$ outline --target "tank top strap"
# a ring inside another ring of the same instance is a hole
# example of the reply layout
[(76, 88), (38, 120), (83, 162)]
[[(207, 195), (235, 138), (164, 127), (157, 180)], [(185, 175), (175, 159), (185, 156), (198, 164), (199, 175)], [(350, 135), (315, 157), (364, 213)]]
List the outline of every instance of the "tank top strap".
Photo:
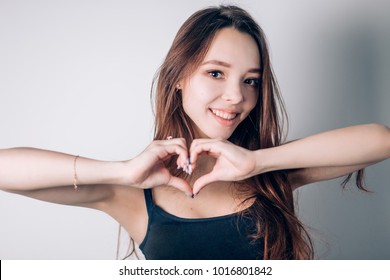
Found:
[(152, 193), (152, 189), (144, 189), (144, 193), (146, 205), (148, 215), (150, 216), (150, 214), (154, 205), (153, 200)]

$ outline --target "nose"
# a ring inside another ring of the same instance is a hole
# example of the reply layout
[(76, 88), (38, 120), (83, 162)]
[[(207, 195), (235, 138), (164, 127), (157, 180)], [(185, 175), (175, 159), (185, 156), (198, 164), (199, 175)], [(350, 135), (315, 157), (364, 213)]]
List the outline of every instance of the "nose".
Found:
[(230, 82), (232, 83), (227, 83), (222, 96), (222, 99), (226, 101), (231, 104), (238, 104), (244, 101), (243, 89), (241, 83), (237, 82)]

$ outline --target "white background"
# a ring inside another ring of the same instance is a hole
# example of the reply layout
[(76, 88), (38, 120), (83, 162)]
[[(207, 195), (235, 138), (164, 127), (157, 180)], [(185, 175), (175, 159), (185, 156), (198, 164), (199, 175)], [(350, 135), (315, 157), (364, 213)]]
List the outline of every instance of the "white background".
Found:
[[(290, 120), (289, 140), (323, 131), (350, 125), (375, 122), (390, 125), (390, 54), (390, 5), (384, 0), (272, 1), (132, 1), (98, 1), (0, 0), (0, 148), (27, 146), (60, 151), (105, 160), (122, 160), (130, 158), (142, 151), (151, 140), (153, 128), (153, 116), (149, 99), (152, 78), (165, 55), (178, 28), (195, 10), (219, 3), (235, 3), (248, 10), (262, 26), (269, 39), (273, 64), (288, 109)], [(297, 195), (299, 215), (310, 228), (320, 259), (390, 259), (390, 160), (367, 168), (366, 183), (373, 192), (368, 194), (357, 191), (351, 187), (343, 191), (340, 187), (341, 179), (315, 184), (301, 189)], [(115, 259), (118, 224), (108, 216), (94, 210), (50, 204), (2, 192), (0, 196), (0, 259)]]

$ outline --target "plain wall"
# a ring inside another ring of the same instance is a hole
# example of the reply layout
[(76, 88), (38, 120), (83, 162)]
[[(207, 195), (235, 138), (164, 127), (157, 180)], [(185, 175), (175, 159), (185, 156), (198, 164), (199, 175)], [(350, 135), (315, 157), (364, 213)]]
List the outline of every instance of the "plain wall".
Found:
[[(289, 139), (299, 138), (323, 131), (350, 125), (375, 122), (390, 125), (390, 84), (389, 80), (390, 66), (390, 4), (382, 0), (274, 1), (123, 1), (54, 1), (0, 0), (0, 148), (26, 146), (60, 151), (103, 160), (123, 160), (133, 157), (142, 151), (152, 139), (153, 116), (149, 98), (151, 82), (180, 25), (196, 10), (219, 3), (236, 3), (249, 11), (258, 21), (268, 36), (274, 68), (289, 112), (290, 122)], [(319, 259), (390, 259), (390, 160), (367, 168), (366, 182), (372, 193), (363, 193), (352, 187), (342, 190), (340, 186), (341, 178), (304, 187), (296, 193), (299, 216), (310, 228)], [(0, 259), (115, 259), (118, 224), (104, 213), (88, 209), (46, 203), (0, 191)]]

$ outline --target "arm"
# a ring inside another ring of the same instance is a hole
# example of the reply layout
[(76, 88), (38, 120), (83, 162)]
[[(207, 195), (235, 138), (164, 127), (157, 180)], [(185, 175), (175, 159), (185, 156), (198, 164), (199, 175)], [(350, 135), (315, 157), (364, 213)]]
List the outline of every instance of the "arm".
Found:
[(13, 148), (9, 149), (0, 150), (0, 188), (7, 191), (26, 191), (30, 190), (64, 186), (73, 186), (75, 172), (77, 172), (77, 184), (83, 185), (102, 184), (111, 184), (120, 183), (121, 174), (123, 167), (123, 163), (119, 162), (107, 162), (78, 157), (75, 167), (75, 156), (62, 153), (31, 148)]
[[(365, 168), (370, 164), (363, 164), (361, 165), (356, 165), (337, 167), (324, 167), (304, 168), (292, 170), (288, 173), (288, 179), (290, 183), (293, 190), (294, 190), (302, 186), (321, 181), (329, 180), (341, 177), (348, 175)], [(342, 185), (345, 183), (343, 181)]]
[(316, 167), (345, 166), (368, 164), (386, 159), (390, 156), (390, 129), (381, 125), (371, 124), (348, 127), (325, 132), (311, 136), (280, 146), (256, 151), (257, 167), (258, 173), (284, 169)]
[[(82, 205), (96, 203), (110, 198), (113, 194), (113, 186), (131, 186), (137, 188), (149, 188), (164, 184), (169, 184), (192, 194), (191, 188), (185, 180), (172, 176), (161, 161), (174, 155), (179, 155), (178, 161), (186, 161), (187, 155), (183, 138), (169, 141), (154, 141), (147, 149), (134, 159), (121, 162), (101, 161), (79, 157), (75, 162), (75, 156), (57, 152), (28, 148), (17, 148), (0, 150), (0, 189), (6, 191), (25, 195), (47, 201), (73, 205)], [(77, 173), (77, 179), (78, 191), (74, 190), (74, 177)]]
[[(113, 194), (111, 186), (122, 183), (121, 181), (124, 164), (120, 162), (106, 162), (79, 157), (74, 170), (75, 156), (58, 152), (29, 148), (13, 148), (0, 150), (0, 189), (5, 191), (23, 195), (42, 200), (61, 204), (76, 205), (96, 208), (96, 204), (107, 199)], [(73, 187), (75, 171), (77, 172), (77, 182), (78, 188), (77, 191)]]
[(390, 130), (385, 126), (374, 124), (349, 127), (318, 134), (279, 146), (271, 148), (252, 151), (234, 145), (229, 142), (215, 139), (199, 139), (193, 141), (190, 152), (193, 170), (196, 166), (197, 156), (204, 153), (215, 158), (216, 162), (212, 171), (198, 178), (194, 185), (194, 194), (198, 192), (206, 185), (214, 181), (239, 181), (263, 173), (278, 170), (296, 170), (290, 174), (289, 178), (294, 188), (317, 181), (330, 179), (351, 173), (373, 163), (381, 161), (390, 157)]
[(290, 178), (294, 188), (307, 184), (319, 181), (332, 179), (343, 176), (390, 157), (390, 129), (384, 126), (375, 124), (361, 125), (334, 130), (318, 134), (289, 143), (278, 147), (256, 151), (258, 162), (256, 169), (259, 170), (269, 171), (283, 169), (299, 169), (292, 172)]

